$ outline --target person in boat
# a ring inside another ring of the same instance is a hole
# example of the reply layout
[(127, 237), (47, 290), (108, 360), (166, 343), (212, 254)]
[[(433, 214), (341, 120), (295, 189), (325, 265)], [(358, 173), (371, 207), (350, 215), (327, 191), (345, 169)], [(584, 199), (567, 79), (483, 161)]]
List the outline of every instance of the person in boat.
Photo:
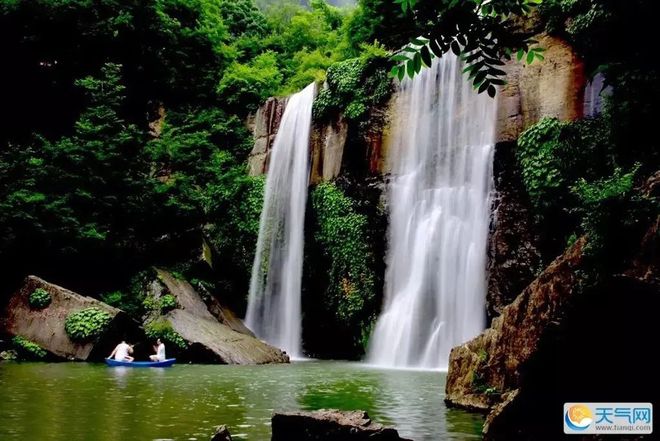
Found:
[(154, 352), (155, 350), (156, 354), (150, 356), (151, 361), (156, 362), (161, 362), (165, 360), (166, 358), (165, 350), (165, 346), (160, 339), (157, 339), (154, 348)]
[(133, 354), (133, 346), (128, 344), (124, 341), (123, 341), (117, 345), (108, 358), (113, 358), (118, 361), (123, 361), (130, 362), (135, 361), (133, 357), (128, 354)]

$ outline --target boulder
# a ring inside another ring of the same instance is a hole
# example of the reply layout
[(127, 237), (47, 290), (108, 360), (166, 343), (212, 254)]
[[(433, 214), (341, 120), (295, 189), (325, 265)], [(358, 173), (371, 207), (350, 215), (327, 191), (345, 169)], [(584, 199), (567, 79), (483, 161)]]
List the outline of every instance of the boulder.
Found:
[(450, 357), (445, 400), (448, 405), (477, 410), (488, 410), (501, 399), (501, 393), (518, 388), (520, 376), (519, 367), (525, 364), (536, 352), (547, 329), (559, 320), (568, 301), (579, 289), (578, 276), (577, 272), (581, 267), (586, 239), (581, 238), (561, 256), (554, 261), (518, 296), (514, 302), (504, 308), (500, 316), (493, 320), (491, 327), (472, 340), (451, 350)]
[[(141, 339), (143, 335), (139, 329), (139, 324), (122, 311), (93, 298), (83, 296), (61, 287), (47, 282), (35, 276), (28, 276), (20, 289), (13, 294), (0, 319), (0, 332), (15, 336), (21, 336), (39, 345), (53, 356), (61, 359), (91, 361), (100, 361), (109, 354), (118, 342), (124, 338), (135, 341)], [(66, 318), (70, 314), (92, 306), (108, 313), (112, 318), (110, 323), (102, 335), (93, 341), (85, 343), (77, 343), (69, 339), (64, 327)], [(43, 309), (32, 308), (29, 304), (29, 295), (38, 288), (45, 289), (51, 296), (51, 303)]]
[(446, 389), (446, 401), (448, 405), (489, 412), (483, 430), (484, 439), (492, 441), (519, 440), (554, 440), (562, 438), (561, 410), (564, 402), (652, 402), (650, 391), (660, 390), (660, 378), (656, 375), (654, 363), (632, 363), (629, 354), (645, 354), (657, 343), (657, 312), (660, 308), (660, 290), (658, 244), (660, 218), (656, 218), (632, 249), (614, 257), (620, 262), (606, 271), (595, 271), (589, 254), (585, 252), (586, 237), (581, 238), (545, 269), (492, 323), (480, 336), (451, 350)]
[(216, 301), (209, 299), (210, 308), (191, 285), (187, 281), (175, 278), (172, 274), (161, 269), (156, 269), (162, 289), (152, 287), (152, 295), (157, 297), (168, 291), (177, 299), (178, 307), (162, 316), (172, 327), (188, 344), (188, 349), (177, 356), (183, 361), (228, 364), (253, 364), (286, 363), (290, 358), (282, 351), (254, 337), (241, 321)]
[(320, 410), (311, 412), (299, 412), (275, 413), (272, 418), (272, 436), (271, 441), (288, 441), (292, 440), (301, 441), (362, 441), (392, 441), (403, 440), (395, 429), (383, 426), (377, 423), (372, 422), (367, 413), (363, 411)]
[(211, 441), (232, 441), (232, 438), (228, 429), (226, 425), (216, 426), (214, 435), (211, 437)]

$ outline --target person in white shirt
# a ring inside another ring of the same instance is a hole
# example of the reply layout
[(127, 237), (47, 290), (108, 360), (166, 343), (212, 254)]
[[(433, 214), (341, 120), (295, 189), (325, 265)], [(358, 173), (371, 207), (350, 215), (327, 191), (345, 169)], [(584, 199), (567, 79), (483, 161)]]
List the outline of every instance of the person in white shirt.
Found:
[(113, 358), (118, 361), (126, 361), (130, 362), (135, 361), (133, 357), (128, 354), (133, 353), (133, 346), (128, 344), (124, 341), (123, 341), (117, 345), (108, 358)]
[(150, 356), (150, 359), (155, 362), (162, 361), (166, 360), (165, 347), (164, 343), (162, 343), (160, 339), (157, 339), (156, 344), (154, 347), (156, 354)]

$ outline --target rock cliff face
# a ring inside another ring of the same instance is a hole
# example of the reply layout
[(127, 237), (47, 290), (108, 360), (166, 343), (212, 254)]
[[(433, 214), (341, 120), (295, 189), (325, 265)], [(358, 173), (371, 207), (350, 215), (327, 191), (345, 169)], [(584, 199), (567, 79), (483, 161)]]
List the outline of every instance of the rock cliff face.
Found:
[(488, 259), (488, 272), (487, 313), (489, 322), (500, 314), (503, 308), (514, 300), (518, 295), (535, 277), (540, 264), (539, 239), (534, 229), (534, 223), (515, 157), (516, 144), (512, 142), (501, 142), (496, 145), (494, 163), (494, 183), (496, 192), (493, 204), (493, 216), (489, 238)]
[[(90, 297), (86, 297), (45, 281), (35, 276), (29, 276), (22, 287), (12, 296), (0, 320), (0, 331), (13, 336), (21, 336), (37, 344), (54, 356), (62, 359), (88, 361), (100, 361), (111, 352), (117, 343), (123, 338), (135, 341), (143, 337), (138, 325), (122, 311)], [(94, 341), (82, 344), (71, 341), (64, 328), (65, 320), (69, 314), (90, 307), (94, 307), (107, 312), (113, 318), (102, 335)], [(42, 288), (50, 294), (52, 301), (48, 306), (42, 309), (31, 309), (28, 296), (38, 288)]]
[(562, 425), (556, 416), (565, 401), (606, 402), (646, 402), (652, 400), (649, 391), (659, 389), (660, 381), (656, 376), (640, 375), (640, 366), (626, 362), (626, 354), (642, 354), (655, 344), (657, 310), (660, 306), (660, 281), (657, 276), (660, 263), (659, 216), (648, 228), (630, 254), (616, 256), (617, 269), (605, 272), (595, 272), (585, 248), (587, 238), (582, 238), (552, 263), (509, 305), (503, 308), (500, 316), (493, 320), (492, 325), (476, 338), (452, 350), (446, 388), (446, 400), (449, 405), (490, 412), (483, 430), (485, 440), (553, 440), (562, 438)]
[(325, 181), (331, 181), (340, 175), (344, 150), (348, 134), (348, 124), (342, 115), (332, 122), (325, 124), (314, 123), (312, 129), (310, 142), (311, 158), (311, 167), (310, 184), (316, 184)]
[(187, 281), (177, 279), (168, 272), (160, 269), (156, 271), (161, 284), (151, 284), (152, 295), (157, 298), (167, 291), (177, 299), (178, 307), (162, 316), (188, 344), (189, 348), (177, 356), (186, 361), (227, 364), (252, 364), (285, 363), (289, 361), (289, 357), (282, 351), (255, 338), (250, 330), (239, 319), (213, 299), (209, 299), (207, 304)]
[(288, 98), (271, 97), (259, 108), (254, 116), (248, 122), (248, 126), (252, 129), (255, 141), (254, 147), (249, 156), (248, 163), (248, 173), (253, 176), (265, 174), (267, 170), (269, 154), (280, 124), (288, 99)]
[(515, 141), (523, 131), (544, 117), (553, 117), (563, 120), (573, 120), (583, 116), (584, 91), (586, 84), (583, 62), (569, 45), (556, 37), (542, 34), (536, 37), (541, 47), (545, 48), (543, 61), (536, 61), (530, 65), (515, 61), (508, 62), (504, 69), (507, 73), (507, 85), (503, 86), (498, 95), (498, 109), (497, 142)]
[[(508, 62), (505, 67), (508, 84), (501, 89), (498, 95), (497, 145), (494, 168), (496, 192), (489, 250), (489, 272), (488, 315), (491, 320), (535, 278), (539, 259), (536, 237), (533, 232), (533, 224), (518, 173), (514, 153), (516, 140), (521, 132), (544, 117), (556, 117), (565, 121), (582, 117), (585, 82), (583, 63), (568, 44), (554, 37), (538, 35), (539, 44), (546, 49), (544, 61), (536, 61), (530, 65), (515, 61)], [(390, 122), (395, 112), (403, 112), (395, 94), (383, 108), (372, 109), (368, 124), (359, 131), (351, 128), (342, 117), (329, 123), (314, 125), (310, 142), (310, 153), (312, 162), (310, 183), (314, 184), (347, 175), (355, 179), (386, 176), (391, 170), (389, 152), (394, 150), (388, 135)], [(286, 103), (285, 99), (270, 98), (255, 115), (253, 126), (255, 144), (250, 157), (250, 173), (254, 175), (266, 172), (268, 154)]]
[[(583, 63), (568, 44), (557, 38), (545, 35), (538, 35), (539, 44), (546, 49), (544, 53), (545, 60), (528, 64), (511, 60), (504, 68), (507, 73), (507, 85), (502, 87), (497, 97), (498, 103), (497, 142), (514, 142), (524, 130), (544, 117), (554, 117), (564, 120), (571, 120), (581, 117), (583, 113), (584, 90), (586, 83)], [(334, 179), (341, 174), (345, 147), (349, 138), (346, 121), (341, 117), (327, 124), (316, 124), (313, 128), (310, 145), (312, 162), (311, 184)], [(382, 108), (372, 109), (369, 123), (364, 131), (364, 138), (359, 143), (363, 144), (361, 155), (370, 174), (387, 174), (391, 168), (388, 158), (391, 140), (387, 137), (389, 116), (396, 111), (406, 111), (396, 108), (396, 95)], [(253, 128), (255, 143), (249, 159), (249, 172), (253, 175), (264, 174), (267, 169), (268, 155), (286, 105), (286, 98), (270, 98), (258, 110), (249, 125)]]
[(570, 249), (551, 264), (518, 296), (514, 302), (504, 308), (500, 316), (493, 320), (492, 325), (476, 338), (451, 350), (446, 387), (446, 402), (451, 405), (474, 409), (487, 410), (500, 398), (498, 394), (518, 389), (520, 378), (519, 367), (528, 361), (531, 356), (535, 354), (548, 327), (560, 321), (564, 306), (577, 291), (578, 286), (577, 273), (582, 262), (585, 239), (583, 238), (574, 244)]

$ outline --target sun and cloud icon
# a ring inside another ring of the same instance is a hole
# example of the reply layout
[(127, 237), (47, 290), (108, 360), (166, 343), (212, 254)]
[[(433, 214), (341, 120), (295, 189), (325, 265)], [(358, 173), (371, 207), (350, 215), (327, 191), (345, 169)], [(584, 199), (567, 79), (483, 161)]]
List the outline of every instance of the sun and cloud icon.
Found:
[(594, 420), (594, 416), (591, 410), (586, 406), (582, 404), (577, 404), (569, 407), (566, 412), (564, 420), (567, 426), (572, 430), (579, 431), (587, 429)]

